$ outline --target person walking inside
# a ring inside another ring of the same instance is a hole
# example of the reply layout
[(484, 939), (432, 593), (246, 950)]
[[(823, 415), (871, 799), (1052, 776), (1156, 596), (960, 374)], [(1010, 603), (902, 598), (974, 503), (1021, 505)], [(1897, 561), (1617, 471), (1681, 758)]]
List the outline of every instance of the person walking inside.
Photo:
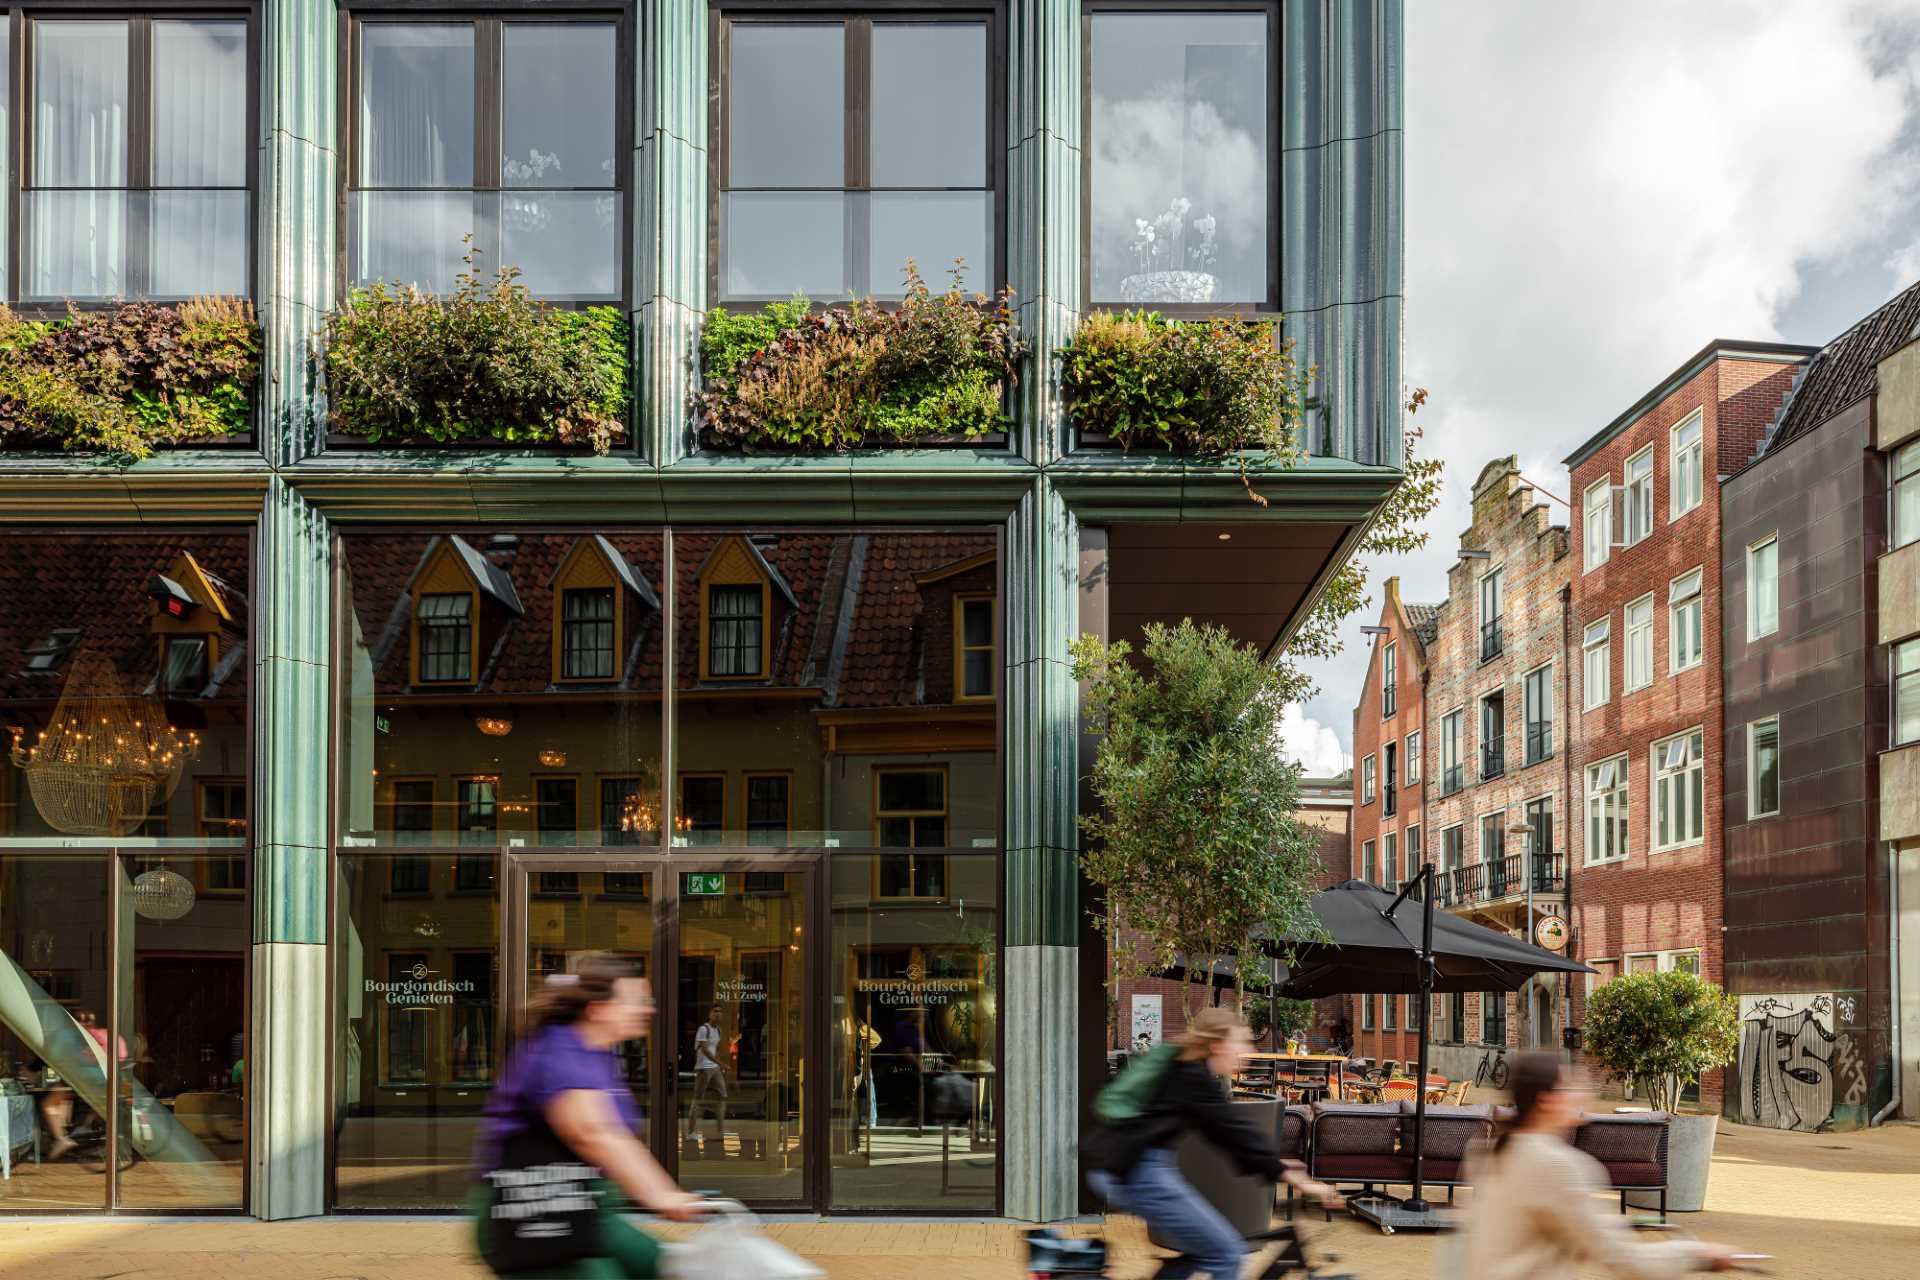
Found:
[(659, 1245), (620, 1215), (617, 1192), (670, 1221), (689, 1221), (705, 1211), (702, 1198), (682, 1191), (637, 1138), (642, 1115), (618, 1069), (614, 1047), (645, 1034), (654, 1008), (649, 984), (625, 961), (603, 952), (580, 959), (575, 972), (550, 976), (528, 1005), (525, 1038), (509, 1056), (484, 1112), (475, 1155), (476, 1176), (471, 1202), (480, 1254), (496, 1274), (574, 1280), (646, 1279), (658, 1275)]
[(727, 1076), (720, 1056), (724, 1040), (721, 1028), (723, 1010), (717, 1004), (710, 1007), (707, 1021), (696, 1032), (694, 1039), (695, 1086), (688, 1116), (688, 1139), (695, 1137), (702, 1103), (711, 1095), (710, 1107), (714, 1118), (712, 1150), (705, 1154), (708, 1159), (725, 1159), (725, 1111), (728, 1094)]
[(1664, 1280), (1693, 1271), (1731, 1269), (1734, 1253), (1723, 1245), (1689, 1241), (1641, 1242), (1624, 1218), (1610, 1211), (1595, 1195), (1606, 1187), (1603, 1167), (1592, 1157), (1572, 1146), (1570, 1136), (1581, 1123), (1588, 1098), (1577, 1076), (1552, 1053), (1527, 1053), (1513, 1060), (1511, 1082), (1517, 1117), (1492, 1147), (1469, 1156), (1467, 1176), (1475, 1191), (1464, 1212), (1463, 1228), (1449, 1244), (1454, 1253), (1441, 1275), (1460, 1280), (1571, 1280), (1596, 1268), (1619, 1280)]

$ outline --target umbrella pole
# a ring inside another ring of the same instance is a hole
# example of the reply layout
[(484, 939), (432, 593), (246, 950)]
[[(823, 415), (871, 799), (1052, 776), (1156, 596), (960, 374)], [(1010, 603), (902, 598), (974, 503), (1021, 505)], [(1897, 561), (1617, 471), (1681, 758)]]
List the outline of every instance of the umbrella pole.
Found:
[(1423, 915), (1419, 994), (1420, 1031), (1416, 1088), (1415, 1135), (1412, 1194), (1402, 1207), (1409, 1212), (1426, 1213), (1431, 1208), (1423, 1197), (1425, 1126), (1433, 964), (1433, 904), (1432, 863), (1423, 864), (1419, 878), (1424, 881), (1422, 896)]

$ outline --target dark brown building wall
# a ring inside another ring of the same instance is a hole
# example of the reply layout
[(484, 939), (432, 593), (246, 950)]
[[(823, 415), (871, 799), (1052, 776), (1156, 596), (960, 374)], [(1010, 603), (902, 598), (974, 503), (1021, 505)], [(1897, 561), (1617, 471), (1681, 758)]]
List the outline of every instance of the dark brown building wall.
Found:
[[(1887, 746), (1886, 654), (1878, 644), (1872, 567), (1885, 544), (1885, 486), (1881, 456), (1872, 447), (1871, 400), (1859, 403), (1730, 479), (1722, 490), (1724, 680), (1725, 982), (1749, 1014), (1767, 996), (1832, 995), (1832, 1126), (1859, 1127), (1890, 1096), (1889, 1009), (1885, 947), (1886, 864), (1878, 839), (1878, 753)], [(1779, 630), (1755, 642), (1747, 638), (1747, 547), (1772, 533), (1778, 534)], [(1749, 818), (1748, 726), (1775, 714), (1780, 726), (1780, 813), (1772, 817)], [(1761, 1069), (1743, 1061), (1730, 1075), (1726, 1111), (1734, 1118), (1768, 1123)]]

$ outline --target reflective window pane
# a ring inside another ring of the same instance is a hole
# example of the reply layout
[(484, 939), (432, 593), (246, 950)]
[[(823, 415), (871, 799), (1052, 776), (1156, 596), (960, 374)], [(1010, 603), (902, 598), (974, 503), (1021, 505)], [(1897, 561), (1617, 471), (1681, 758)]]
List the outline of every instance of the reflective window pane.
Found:
[(906, 261), (914, 261), (930, 287), (937, 292), (947, 288), (956, 259), (964, 261), (963, 283), (969, 291), (989, 291), (992, 259), (994, 195), (989, 191), (971, 192), (876, 192), (866, 197), (871, 211), (869, 270), (870, 291), (875, 298), (898, 297), (904, 293), (903, 272)]
[(246, 23), (237, 21), (161, 21), (152, 23), (153, 120), (152, 183), (160, 187), (244, 187), (246, 182), (246, 144), (248, 129), (246, 109)]
[(39, 21), (34, 24), (34, 166), (31, 181), (37, 186), (123, 186), (127, 178), (129, 30), (125, 21)]
[(848, 273), (846, 215), (849, 197), (839, 192), (730, 192), (724, 193), (722, 211), (722, 293), (728, 298), (785, 298), (799, 292), (815, 299), (833, 300), (848, 297), (853, 287)]
[[(0, 23), (0, 137), (11, 137), (12, 85), (11, 23)], [(0, 298), (11, 297), (7, 290), (9, 286), (7, 265), (10, 229), (7, 225), (10, 219), (0, 219)], [(11, 148), (0, 148), (0, 182), (10, 181), (12, 158)]]
[(549, 298), (616, 298), (620, 291), (622, 212), (618, 195), (586, 191), (503, 192), (499, 197), (500, 262), (520, 269), (522, 282), (537, 296)]
[(149, 211), (149, 295), (163, 298), (214, 295), (243, 296), (248, 293), (248, 195), (244, 189), (225, 191), (183, 191), (155, 192), (141, 196)]
[(984, 23), (874, 23), (872, 34), (871, 174), (874, 187), (981, 187), (987, 184), (986, 110), (987, 29)]
[(1092, 296), (1097, 302), (1253, 304), (1267, 300), (1269, 221), (1269, 36), (1264, 13), (1157, 14), (1101, 12), (1092, 18), (1091, 189)]
[(845, 34), (840, 23), (775, 24), (736, 22), (729, 26), (730, 58), (728, 73), (728, 185), (732, 187), (840, 187), (844, 181)]
[(502, 185), (513, 187), (613, 187), (617, 34), (613, 24), (551, 23), (505, 23), (503, 30), (504, 52)]
[(832, 1006), (828, 1048), (834, 1076), (831, 1102), (832, 1204), (835, 1209), (993, 1209), (999, 1121), (995, 1104), (998, 1052), (996, 947), (998, 934), (999, 862), (991, 855), (955, 854), (939, 859), (942, 894), (966, 909), (934, 911), (885, 901), (895, 860), (889, 855), (837, 854), (830, 857)]
[(0, 1097), (13, 1176), (0, 1181), (0, 1209), (105, 1209), (107, 1192), (104, 1160), (108, 1095), (104, 1049), (110, 1018), (108, 962), (100, 943), (109, 936), (106, 857), (0, 857), (0, 1078), (12, 1082)]
[(126, 1208), (239, 1208), (244, 1194), (243, 1141), (246, 1127), (245, 960), (251, 937), (251, 915), (244, 897), (207, 892), (210, 859), (206, 856), (121, 857), (118, 877), (122, 942), (119, 954), (120, 1150), (116, 1202)]
[[(353, 606), (340, 826), (350, 840), (379, 845), (659, 846), (662, 807), (660, 714), (662, 538), (656, 533), (515, 533), (498, 529), (347, 535), (344, 556)], [(599, 587), (615, 583), (611, 625), (612, 677), (590, 684), (569, 684), (564, 679), (563, 603), (570, 588)], [(481, 659), (461, 681), (434, 681), (423, 661), (436, 633), (436, 612), (449, 600), (462, 601)]]
[(37, 190), (21, 192), (25, 240), (26, 296), (45, 298), (106, 299), (126, 296), (131, 292), (127, 274), (127, 233), (129, 194), (122, 191), (65, 190)]
[[(478, 197), (472, 192), (357, 191), (350, 194), (350, 277), (355, 286), (383, 280), (414, 286), (431, 293), (452, 293), (463, 268), (464, 236), (483, 234)], [(492, 270), (492, 264), (481, 262), (481, 270)]]
[(474, 182), (474, 31), (472, 25), (371, 23), (361, 25), (360, 182), (366, 186), (468, 187)]

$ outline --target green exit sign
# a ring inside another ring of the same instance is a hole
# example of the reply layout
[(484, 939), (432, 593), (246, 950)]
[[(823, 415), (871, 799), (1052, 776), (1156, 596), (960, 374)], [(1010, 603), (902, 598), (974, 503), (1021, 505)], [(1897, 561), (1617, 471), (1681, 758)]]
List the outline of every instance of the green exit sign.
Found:
[(725, 874), (717, 872), (692, 872), (683, 874), (683, 895), (688, 897), (711, 896), (723, 896), (725, 892)]

